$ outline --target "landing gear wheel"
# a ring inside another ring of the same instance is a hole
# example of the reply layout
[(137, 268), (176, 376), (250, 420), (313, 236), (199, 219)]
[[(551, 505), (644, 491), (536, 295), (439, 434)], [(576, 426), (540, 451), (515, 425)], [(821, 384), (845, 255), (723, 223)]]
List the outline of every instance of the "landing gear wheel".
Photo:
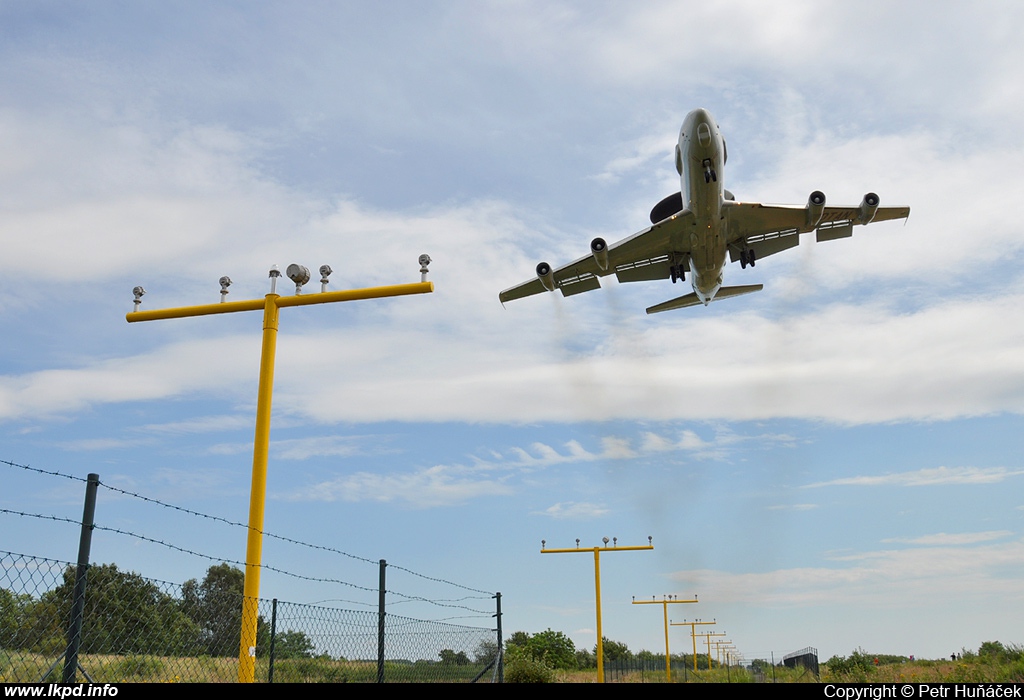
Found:
[(710, 172), (710, 176), (713, 181), (717, 182), (717, 175), (715, 170), (711, 168)]
[(752, 267), (756, 266), (755, 265), (756, 260), (755, 256), (755, 252), (754, 250), (750, 250), (748, 254), (749, 265)]
[(745, 269), (747, 267), (749, 259), (749, 252), (745, 249), (741, 250), (740, 257), (741, 269)]
[(704, 174), (705, 180), (706, 183), (710, 183), (711, 179), (711, 173), (709, 170), (705, 170)]
[(677, 273), (677, 267), (673, 265), (674, 266), (670, 266), (670, 278), (673, 284), (677, 283), (678, 278)]

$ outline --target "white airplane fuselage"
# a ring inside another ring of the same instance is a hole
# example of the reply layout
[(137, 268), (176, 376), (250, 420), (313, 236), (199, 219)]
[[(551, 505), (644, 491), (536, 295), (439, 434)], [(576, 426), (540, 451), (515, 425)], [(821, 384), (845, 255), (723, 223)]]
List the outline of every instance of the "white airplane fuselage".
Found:
[[(678, 234), (691, 237), (685, 247), (690, 249), (689, 266), (694, 293), (706, 306), (722, 286), (727, 252), (725, 221), (723, 214), (725, 195), (723, 180), (726, 151), (725, 142), (715, 121), (706, 109), (696, 109), (687, 115), (682, 125), (676, 150), (676, 166), (680, 176), (683, 207), (693, 213), (694, 223), (691, 231)], [(678, 241), (682, 249), (684, 241)]]

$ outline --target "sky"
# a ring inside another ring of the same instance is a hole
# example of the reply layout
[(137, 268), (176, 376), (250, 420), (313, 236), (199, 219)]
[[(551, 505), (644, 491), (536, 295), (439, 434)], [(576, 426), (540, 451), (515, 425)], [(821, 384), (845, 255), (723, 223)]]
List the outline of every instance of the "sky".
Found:
[[(541, 547), (593, 547), (606, 537), (655, 549), (602, 555), (603, 634), (636, 650), (663, 648), (661, 612), (631, 599), (696, 594), (700, 603), (669, 609), (672, 620), (714, 619), (748, 660), (815, 646), (822, 660), (857, 649), (935, 659), (992, 640), (1019, 644), (1024, 603), (1024, 317), (1024, 231), (1012, 208), (1024, 186), (1024, 50), (1018, 37), (1024, 10), (1018, 3), (670, 2), (507, 2), (281, 3), (0, 2), (0, 324), (0, 460), (81, 477), (97, 472), (104, 484), (235, 522), (247, 519), (261, 328), (258, 312), (128, 324), (134, 285), (146, 287), (143, 310), (217, 302), (220, 275), (231, 276), (230, 300), (262, 298), (270, 265), (332, 265), (332, 290), (416, 282), (420, 253), (430, 254), (431, 295), (282, 309), (277, 353), (265, 530), (370, 561), (268, 539), (263, 563), (306, 578), (265, 572), (261, 595), (373, 610), (379, 558), (389, 561), (388, 589), (441, 602), (474, 594), (406, 573), (395, 566), (502, 596), (504, 631), (558, 629), (587, 649), (595, 644), (593, 556), (540, 553)], [(759, 293), (648, 317), (644, 308), (686, 292), (666, 281), (617, 285), (566, 299), (553, 293), (500, 305), (497, 292), (530, 278), (540, 259), (559, 265), (585, 254), (594, 235), (614, 242), (644, 228), (652, 205), (680, 188), (672, 151), (685, 113), (700, 106), (713, 113), (730, 146), (724, 184), (742, 201), (802, 204), (818, 188), (835, 204), (855, 204), (870, 190), (886, 205), (910, 205), (910, 220), (859, 227), (852, 239), (802, 245), (745, 269), (729, 264), (725, 284), (765, 284)], [(213, 562), (244, 560), (244, 530), (101, 489), (96, 523), (163, 542), (98, 531), (92, 558), (168, 582), (201, 577)], [(82, 483), (0, 465), (0, 508), (73, 519), (82, 514)], [(78, 531), (66, 522), (0, 513), (0, 550), (69, 561), (76, 558)], [(494, 603), (485, 596), (437, 606), (391, 595), (395, 614), (487, 627)], [(674, 628), (672, 650), (690, 648), (688, 632)]]

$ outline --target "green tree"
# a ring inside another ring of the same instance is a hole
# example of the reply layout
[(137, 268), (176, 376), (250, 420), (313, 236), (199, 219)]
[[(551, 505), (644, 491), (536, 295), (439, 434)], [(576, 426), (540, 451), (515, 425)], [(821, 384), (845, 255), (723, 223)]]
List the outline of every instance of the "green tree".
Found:
[(485, 664), (494, 659), (497, 655), (498, 649), (498, 645), (496, 641), (489, 639), (485, 639), (480, 642), (474, 652), (474, 662), (478, 664)]
[[(232, 657), (238, 655), (242, 618), (242, 602), (244, 595), (244, 574), (241, 570), (226, 563), (210, 567), (201, 584), (194, 579), (187, 580), (182, 589), (183, 605), (200, 629), (200, 642), (206, 654), (218, 657)], [(269, 654), (269, 628), (262, 618), (258, 618), (257, 637), (257, 650), (260, 655)]]
[[(619, 642), (603, 637), (602, 640), (603, 644), (604, 658), (605, 662), (611, 661), (626, 660), (632, 658), (632, 652), (629, 651), (628, 646), (624, 643)], [(593, 652), (596, 657), (597, 652), (597, 646), (595, 645)]]
[(660, 661), (664, 662), (664, 656), (647, 650), (640, 650), (635, 654), (635, 658), (639, 661), (648, 663), (648, 664)]
[(0, 589), (0, 648), (9, 649), (22, 649), (31, 644), (32, 638), (27, 634), (30, 627), (29, 612), (34, 601), (31, 595), (25, 594), (17, 594), (6, 589)]
[(470, 661), (466, 653), (461, 651), (457, 653), (450, 649), (444, 649), (439, 652), (439, 656), (441, 665), (451, 666), (452, 665), (458, 666), (469, 665)]
[(301, 631), (288, 630), (278, 634), (274, 642), (274, 650), (275, 658), (282, 659), (313, 658), (316, 647), (306, 634)]
[(588, 650), (586, 649), (580, 649), (576, 651), (576, 657), (577, 667), (581, 669), (596, 668), (596, 655)]
[(534, 634), (524, 646), (533, 659), (542, 661), (553, 669), (575, 669), (577, 666), (574, 643), (563, 633), (559, 631), (554, 631), (549, 628), (543, 632)]
[[(163, 592), (153, 583), (135, 573), (120, 571), (115, 564), (90, 566), (87, 575), (80, 652), (106, 654), (164, 654), (187, 653), (193, 650), (198, 636), (198, 627), (181, 609), (178, 601)], [(63, 630), (72, 604), (76, 567), (70, 566), (65, 570), (62, 584), (42, 596), (38, 605), (33, 606), (34, 626), (37, 631), (45, 629), (52, 638), (54, 630)]]
[(517, 647), (526, 648), (531, 636), (529, 633), (522, 631), (518, 631), (511, 634), (506, 640), (506, 649), (513, 647)]

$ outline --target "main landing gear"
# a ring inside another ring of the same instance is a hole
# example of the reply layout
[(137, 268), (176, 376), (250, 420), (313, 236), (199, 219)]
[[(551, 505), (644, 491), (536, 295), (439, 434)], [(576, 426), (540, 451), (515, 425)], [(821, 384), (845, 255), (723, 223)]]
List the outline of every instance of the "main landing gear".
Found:
[(751, 249), (743, 249), (740, 254), (741, 269), (745, 269), (749, 263), (750, 267), (755, 267), (756, 258), (755, 251)]
[(713, 181), (717, 182), (717, 174), (712, 166), (712, 162), (709, 158), (703, 160), (702, 164), (704, 171), (705, 182), (709, 183)]
[(680, 264), (681, 265), (670, 265), (670, 276), (672, 283), (676, 283), (678, 281), (685, 281), (685, 269), (684, 265)]

